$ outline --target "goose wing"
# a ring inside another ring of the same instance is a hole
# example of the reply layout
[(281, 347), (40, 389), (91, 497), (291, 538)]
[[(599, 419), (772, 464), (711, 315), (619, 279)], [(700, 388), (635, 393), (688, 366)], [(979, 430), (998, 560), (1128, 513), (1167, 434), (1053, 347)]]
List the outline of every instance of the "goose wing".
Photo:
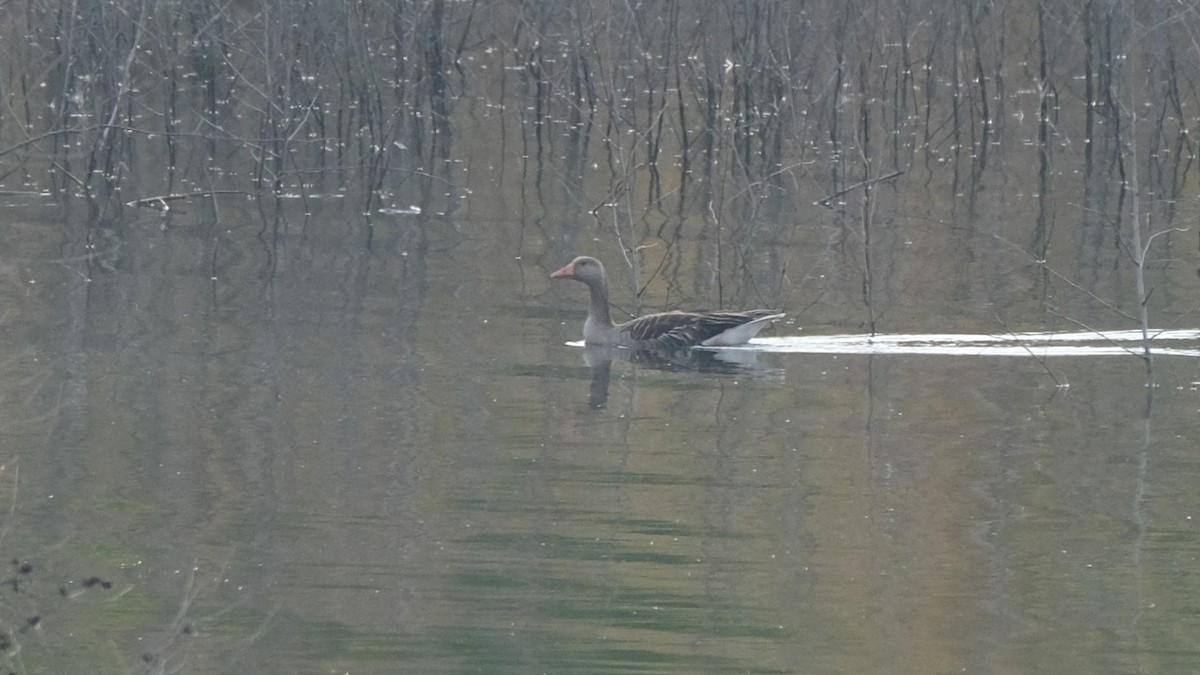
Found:
[(619, 327), (629, 338), (634, 345), (659, 349), (677, 349), (695, 346), (706, 342), (726, 332), (753, 322), (760, 322), (779, 317), (783, 315), (770, 310), (750, 310), (752, 311), (670, 312), (648, 315), (633, 320)]

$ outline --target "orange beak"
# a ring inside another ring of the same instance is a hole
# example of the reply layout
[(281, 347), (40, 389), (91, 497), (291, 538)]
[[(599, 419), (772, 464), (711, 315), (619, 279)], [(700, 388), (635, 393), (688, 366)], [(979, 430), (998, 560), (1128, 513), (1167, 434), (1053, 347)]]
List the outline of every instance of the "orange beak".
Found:
[(574, 273), (574, 263), (572, 262), (552, 273), (551, 278), (573, 277)]

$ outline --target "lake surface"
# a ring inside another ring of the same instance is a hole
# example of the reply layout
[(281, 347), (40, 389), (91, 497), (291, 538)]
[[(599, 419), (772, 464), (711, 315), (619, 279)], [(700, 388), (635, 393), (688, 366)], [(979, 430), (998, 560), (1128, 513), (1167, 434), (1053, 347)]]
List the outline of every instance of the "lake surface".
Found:
[(403, 217), (369, 225), (338, 210), (321, 220), (346, 222), (333, 235), (293, 231), (264, 246), (249, 205), (235, 201), (218, 229), (153, 217), (123, 222), (118, 258), (110, 268), (73, 257), (71, 211), (23, 206), (4, 228), (4, 365), (3, 549), (32, 570), (16, 569), (1, 609), (21, 648), (8, 658), (33, 673), (134, 670), (364, 672), (976, 672), (1188, 670), (1200, 659), (1193, 641), (1200, 469), (1195, 445), (1200, 374), (1196, 357), (1159, 356), (1150, 386), (1136, 356), (771, 352), (810, 330), (791, 320), (736, 357), (644, 363), (565, 344), (578, 339), (584, 288), (546, 278), (563, 258), (479, 237), (418, 249), (412, 238), (454, 224)]
[[(1030, 673), (1194, 672), (1200, 669), (1200, 325), (1194, 153), (1188, 133), (1200, 100), (1190, 85), (1195, 53), (1170, 52), (1193, 17), (1128, 23), (1089, 4), (1080, 18), (1018, 3), (976, 14), (965, 3), (871, 6), (737, 2), (718, 11), (668, 2), (603, 7), (548, 3), (317, 3), (297, 15), (268, 3), (231, 7), (117, 3), (125, 12), (0, 14), (9, 61), (0, 120), (0, 564), (0, 666), (15, 673)], [(674, 308), (777, 308), (789, 315), (746, 347), (651, 356), (580, 346), (587, 289), (548, 276), (579, 253), (606, 263), (617, 317)], [(1154, 358), (1143, 360), (1142, 306)]]

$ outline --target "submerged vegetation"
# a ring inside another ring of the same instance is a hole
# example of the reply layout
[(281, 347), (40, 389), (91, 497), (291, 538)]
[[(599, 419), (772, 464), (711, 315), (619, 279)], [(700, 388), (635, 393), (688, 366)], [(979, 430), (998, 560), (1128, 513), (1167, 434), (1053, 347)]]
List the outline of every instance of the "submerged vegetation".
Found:
[[(1142, 153), (1155, 194), (1179, 188), (1190, 174), (1194, 149), (1187, 127), (1196, 120), (1200, 17), (1179, 8), (1114, 2), (678, 2), (358, 2), (155, 3), (140, 1), (52, 3), (29, 0), (4, 6), (4, 177), (103, 194), (122, 183), (133, 153), (159, 150), (167, 189), (183, 177), (227, 185), (211, 168), (245, 171), (260, 189), (296, 189), (314, 171), (335, 169), (379, 189), (391, 170), (413, 170), (457, 157), (453, 132), (478, 106), (506, 113), (479, 121), (491, 133), (514, 121), (526, 156), (581, 176), (583, 164), (602, 159), (626, 176), (644, 171), (646, 196), (687, 198), (689, 182), (733, 180), (764, 191), (814, 177), (828, 194), (872, 177), (955, 159), (955, 186), (977, 181), (998, 143), (1037, 143), (1043, 165), (1066, 143), (1082, 149), (1089, 175), (1100, 166), (1125, 176), (1131, 105), (1145, 122)], [(1131, 50), (1138, 50), (1139, 73), (1128, 64)], [(185, 166), (191, 157), (206, 157), (208, 166)]]

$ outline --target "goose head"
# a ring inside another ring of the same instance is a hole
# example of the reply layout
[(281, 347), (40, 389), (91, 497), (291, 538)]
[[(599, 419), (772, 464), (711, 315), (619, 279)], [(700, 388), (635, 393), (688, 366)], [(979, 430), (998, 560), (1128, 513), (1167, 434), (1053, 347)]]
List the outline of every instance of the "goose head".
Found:
[(552, 273), (551, 278), (564, 278), (577, 280), (594, 287), (598, 286), (602, 287), (606, 284), (604, 267), (597, 259), (585, 256), (579, 256), (563, 267)]

